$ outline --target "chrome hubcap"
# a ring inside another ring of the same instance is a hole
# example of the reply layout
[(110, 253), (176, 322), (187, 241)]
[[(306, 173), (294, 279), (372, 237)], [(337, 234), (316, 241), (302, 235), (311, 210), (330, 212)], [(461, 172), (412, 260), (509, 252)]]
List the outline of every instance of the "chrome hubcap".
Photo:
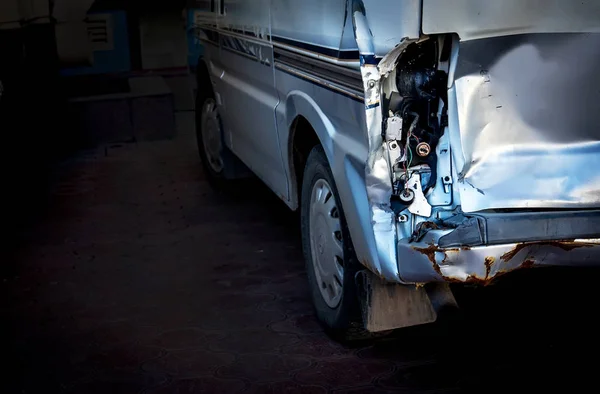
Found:
[(214, 99), (207, 99), (203, 104), (201, 116), (201, 136), (203, 143), (204, 152), (210, 166), (215, 173), (220, 173), (223, 169), (221, 131), (217, 107)]
[(320, 179), (315, 184), (311, 193), (309, 224), (311, 253), (314, 271), (319, 289), (324, 300), (329, 307), (334, 308), (341, 302), (344, 272), (343, 263), (343, 251), (341, 227), (339, 213), (331, 187), (325, 179)]

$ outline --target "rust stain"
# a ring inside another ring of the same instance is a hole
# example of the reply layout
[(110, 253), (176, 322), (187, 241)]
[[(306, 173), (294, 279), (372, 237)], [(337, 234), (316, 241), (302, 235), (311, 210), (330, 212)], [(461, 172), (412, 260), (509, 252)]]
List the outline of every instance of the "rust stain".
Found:
[(443, 278), (452, 282), (462, 282), (462, 283), (486, 286), (493, 284), (498, 278), (508, 273), (521, 269), (525, 268), (530, 268), (534, 267), (535, 263), (534, 259), (528, 259), (523, 262), (520, 266), (513, 268), (509, 270), (500, 270), (496, 272), (493, 276), (490, 276), (491, 268), (495, 261), (494, 257), (486, 257), (484, 262), (486, 267), (486, 278), (481, 278), (474, 275), (467, 277), (466, 280), (462, 281), (451, 278)]
[[(467, 277), (465, 281), (461, 283), (483, 286), (487, 286), (493, 284), (497, 278), (508, 272), (504, 271), (500, 271), (495, 274), (495, 275), (490, 277), (488, 276), (485, 278), (481, 278), (474, 275), (470, 276)], [(489, 275), (487, 272), (485, 274)]]
[(448, 256), (447, 254), (444, 254), (444, 258), (443, 258), (441, 263), (446, 263)]
[[(459, 249), (455, 248), (449, 249), (442, 249), (437, 246), (433, 244), (429, 244), (429, 246), (425, 248), (421, 248), (412, 246), (412, 249), (423, 254), (427, 256), (430, 261), (437, 266), (435, 255), (436, 251), (445, 254), (441, 262), (443, 263), (447, 261), (448, 256), (447, 252), (459, 252)], [(464, 250), (466, 249), (461, 249)]]
[(486, 257), (485, 261), (486, 269), (486, 278), (480, 278), (476, 276), (468, 276), (464, 283), (480, 285), (485, 286), (492, 284), (500, 277), (506, 274), (522, 269), (533, 268), (535, 264), (534, 260), (530, 258), (526, 259), (520, 266), (513, 268), (509, 270), (500, 270), (496, 272), (493, 276), (490, 276), (491, 266), (494, 264), (495, 260), (493, 257)]
[(521, 268), (530, 268), (534, 266), (535, 262), (535, 261), (531, 259), (527, 259), (521, 264)]
[(511, 261), (510, 260), (523, 249), (530, 246), (550, 246), (559, 248), (565, 251), (570, 251), (577, 248), (598, 246), (598, 244), (592, 243), (588, 243), (576, 242), (573, 240), (565, 240), (563, 241), (548, 241), (528, 243), (524, 243), (518, 244), (511, 250), (503, 254), (503, 255), (499, 258), (505, 262)]
[(421, 229), (439, 229), (439, 227), (436, 223), (432, 222), (423, 222), (420, 226)]
[[(484, 262), (486, 273), (484, 278), (473, 275), (469, 276), (464, 280), (446, 276), (442, 272), (440, 267), (437, 263), (435, 253), (440, 252), (445, 255), (440, 263), (445, 263), (449, 256), (446, 252), (458, 252), (461, 250), (468, 250), (472, 249), (466, 246), (459, 249), (442, 249), (432, 243), (425, 248), (413, 247), (412, 249), (426, 256), (432, 264), (434, 270), (441, 278), (450, 283), (461, 283), (488, 286), (498, 278), (510, 272), (523, 268), (533, 268), (536, 262), (531, 257), (527, 257), (519, 266), (508, 270), (499, 270), (491, 277), (492, 266), (496, 263), (496, 259), (492, 256), (485, 257)], [(553, 241), (535, 242), (518, 244), (511, 250), (503, 254), (500, 258), (502, 261), (507, 262), (514, 258), (520, 251), (529, 246), (552, 246), (567, 251), (582, 247), (588, 247), (599, 246), (598, 244), (592, 243), (576, 242), (573, 240), (564, 240), (562, 241)]]
[(591, 247), (598, 246), (598, 244), (592, 243), (586, 243), (570, 241), (562, 241), (558, 242), (552, 242), (542, 243), (550, 246), (554, 246), (562, 249), (565, 251), (571, 251), (571, 250), (583, 247)]
[(454, 278), (442, 276), (445, 280), (451, 283), (459, 283), (482, 286), (487, 286), (491, 285), (496, 282), (498, 278), (506, 274), (517, 270), (521, 268), (530, 268), (536, 263), (532, 260), (527, 260), (521, 265), (512, 269), (508, 270), (500, 270), (496, 272), (493, 276), (490, 275), (491, 271), (491, 268), (495, 262), (494, 258), (490, 256), (486, 257), (484, 262), (486, 269), (486, 274), (485, 278), (483, 278), (473, 275), (468, 276), (465, 280), (461, 280)]
[(484, 264), (486, 269), (486, 273), (485, 277), (486, 281), (489, 277), (491, 270), (493, 263), (494, 265), (495, 259), (493, 256), (487, 256), (486, 258), (485, 256)]
[(434, 262), (433, 263), (433, 268), (439, 276), (445, 280), (446, 280), (450, 279), (443, 275), (439, 266), (439, 265)]
[(412, 247), (412, 249), (425, 255), (426, 255), (432, 264), (433, 268), (439, 276), (448, 282), (456, 282), (458, 283), (462, 281), (445, 276), (442, 272), (440, 266), (436, 263), (435, 253), (440, 252), (444, 254), (444, 256), (441, 263), (445, 263), (448, 257), (447, 252), (458, 252), (460, 249), (440, 249), (437, 245), (431, 244), (425, 248)]
[(437, 265), (435, 257), (435, 253), (438, 252), (443, 252), (443, 250), (441, 250), (436, 246), (432, 244), (425, 248), (412, 247), (412, 249), (423, 254), (427, 256), (429, 260), (433, 263), (434, 267), (439, 274), (439, 268)]
[(511, 250), (503, 254), (500, 258), (502, 261), (507, 262), (514, 258), (517, 253), (518, 253), (524, 248), (531, 245), (532, 244), (518, 244)]
[(459, 279), (450, 277), (443, 276), (444, 280), (450, 283), (470, 284), (472, 285), (487, 286), (493, 282), (499, 275), (497, 275), (491, 278), (481, 278), (474, 275), (470, 275), (464, 280)]
[(463, 282), (469, 284), (473, 284), (482, 286), (486, 286), (490, 284), (491, 283), (493, 278), (487, 279), (483, 279), (476, 276), (470, 276)]

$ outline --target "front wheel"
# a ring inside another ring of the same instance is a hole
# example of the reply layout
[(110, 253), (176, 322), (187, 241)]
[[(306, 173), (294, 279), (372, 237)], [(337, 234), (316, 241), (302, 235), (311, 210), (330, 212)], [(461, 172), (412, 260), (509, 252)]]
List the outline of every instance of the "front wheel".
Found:
[(309, 155), (304, 172), (301, 199), (301, 225), (303, 248), (310, 290), (317, 317), (329, 332), (339, 337), (347, 338), (349, 333), (355, 333), (362, 330), (359, 305), (355, 280), (356, 273), (360, 266), (355, 255), (341, 204), (329, 164), (321, 146), (316, 146)]

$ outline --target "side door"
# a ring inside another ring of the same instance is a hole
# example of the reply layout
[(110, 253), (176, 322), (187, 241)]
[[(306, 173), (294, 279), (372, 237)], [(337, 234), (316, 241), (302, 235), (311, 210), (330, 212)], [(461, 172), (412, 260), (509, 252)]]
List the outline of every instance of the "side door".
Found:
[(273, 48), (271, 43), (270, 12), (270, 0), (219, 0), (219, 6), (221, 13), (217, 21), (221, 50), (220, 63), (223, 68), (218, 82), (221, 99), (222, 117), (227, 143), (231, 150), (277, 194), (284, 199), (288, 198), (287, 178), (279, 146), (275, 114), (275, 110), (279, 100), (274, 84), (273, 63)]

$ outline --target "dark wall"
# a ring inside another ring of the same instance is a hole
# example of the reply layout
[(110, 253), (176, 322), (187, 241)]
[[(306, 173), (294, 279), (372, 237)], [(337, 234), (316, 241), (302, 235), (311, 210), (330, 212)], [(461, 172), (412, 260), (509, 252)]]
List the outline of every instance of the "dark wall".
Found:
[(72, 151), (76, 144), (66, 118), (66, 102), (59, 82), (59, 66), (55, 48), (54, 27), (50, 24), (36, 24), (13, 30), (0, 30), (0, 79), (4, 87), (0, 103), (0, 130), (2, 138), (2, 187), (5, 202), (4, 211), (11, 222), (18, 224), (34, 209), (38, 201), (36, 197), (45, 189), (51, 165)]
[(149, 12), (154, 11), (179, 10), (183, 9), (188, 1), (184, 0), (171, 0), (173, 1), (165, 0), (96, 0), (92, 6), (92, 10), (97, 9), (123, 9), (129, 11)]

